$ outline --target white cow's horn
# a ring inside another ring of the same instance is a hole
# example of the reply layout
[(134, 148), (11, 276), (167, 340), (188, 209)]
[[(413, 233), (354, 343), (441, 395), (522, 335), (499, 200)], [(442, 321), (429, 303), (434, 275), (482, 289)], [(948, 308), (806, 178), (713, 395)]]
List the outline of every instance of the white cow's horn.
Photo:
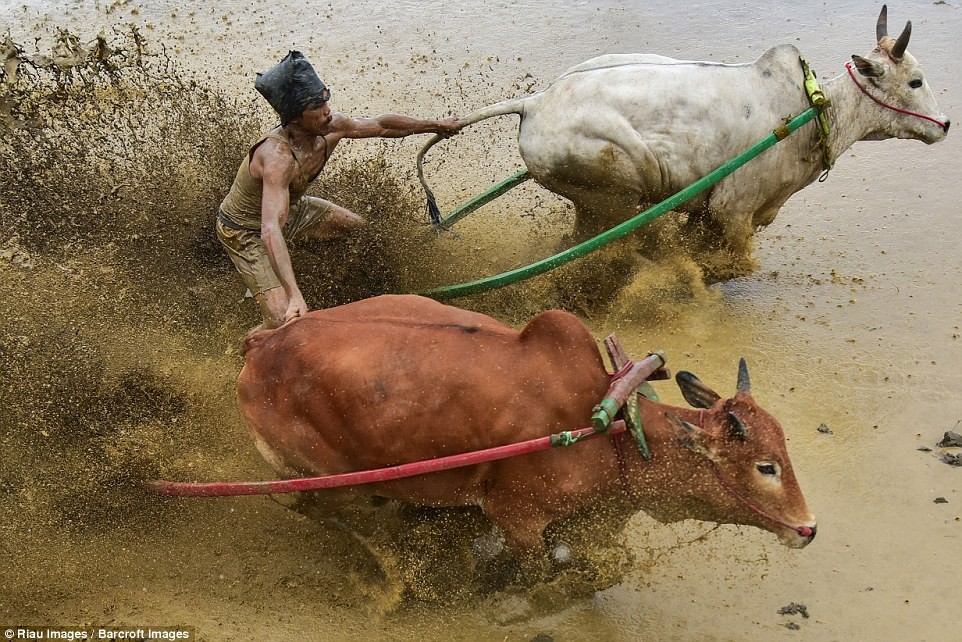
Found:
[(908, 44), (911, 33), (911, 22), (909, 21), (893, 47), (892, 46), (891, 55), (894, 60), (899, 60), (903, 57)]
[(888, 35), (887, 28), (887, 5), (883, 5), (878, 19), (876, 28), (877, 40), (880, 41)]

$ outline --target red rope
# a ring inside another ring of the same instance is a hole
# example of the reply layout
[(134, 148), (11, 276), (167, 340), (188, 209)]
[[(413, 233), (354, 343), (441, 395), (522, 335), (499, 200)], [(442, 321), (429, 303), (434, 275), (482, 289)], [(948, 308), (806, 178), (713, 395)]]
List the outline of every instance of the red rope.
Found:
[(610, 375), (612, 383), (613, 382), (625, 376), (631, 369), (635, 363), (632, 359), (628, 359), (622, 367), (614, 373)]
[(719, 470), (717, 465), (714, 461), (709, 460), (716, 478), (723, 487), (749, 509), (777, 524), (794, 531), (803, 537), (811, 537), (814, 532), (812, 528), (807, 526), (794, 526), (772, 516), (743, 497), (730, 486), (726, 483)]
[(623, 489), (627, 497), (634, 503), (640, 503), (630, 486), (630, 480), (627, 469), (627, 461), (622, 440), (627, 432), (612, 436), (612, 440), (616, 456), (620, 481)]
[(944, 131), (948, 131), (948, 124), (926, 115), (902, 109), (886, 103), (871, 95), (868, 91), (857, 79), (852, 68), (851, 63), (846, 63), (845, 66), (851, 78), (858, 88), (867, 96), (876, 103), (883, 107), (902, 114), (913, 116), (930, 121), (940, 126)]
[[(150, 490), (160, 495), (195, 497), (218, 497), (248, 495), (261, 495), (309, 491), (388, 481), (487, 462), (549, 449), (559, 444), (551, 435), (518, 443), (378, 469), (352, 472), (317, 477), (269, 481), (196, 483), (153, 480), (146, 483)], [(597, 432), (591, 427), (570, 431), (573, 438), (582, 441), (606, 434), (614, 435), (626, 430), (624, 421), (619, 420), (612, 423), (605, 433)]]

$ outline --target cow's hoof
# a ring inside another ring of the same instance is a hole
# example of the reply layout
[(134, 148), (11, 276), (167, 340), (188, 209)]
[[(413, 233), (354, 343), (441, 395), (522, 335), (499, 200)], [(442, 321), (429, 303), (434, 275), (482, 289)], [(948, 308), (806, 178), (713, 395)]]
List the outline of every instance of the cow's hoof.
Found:
[(505, 542), (504, 535), (497, 531), (476, 538), (472, 541), (471, 546), (472, 552), (477, 559), (484, 561), (490, 561), (498, 555), (504, 550)]
[(559, 566), (566, 566), (571, 562), (572, 556), (571, 548), (567, 544), (561, 543), (556, 546), (552, 552), (551, 556), (554, 563)]

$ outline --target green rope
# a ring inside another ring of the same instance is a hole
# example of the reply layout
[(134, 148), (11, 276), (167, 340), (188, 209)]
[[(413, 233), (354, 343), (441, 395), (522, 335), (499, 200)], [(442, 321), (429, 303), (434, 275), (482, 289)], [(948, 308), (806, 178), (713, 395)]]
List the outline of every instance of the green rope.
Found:
[[(588, 254), (626, 235), (677, 207), (728, 176), (736, 170), (777, 143), (783, 138), (773, 132), (733, 159), (727, 162), (691, 185), (651, 208), (591, 239), (562, 252), (527, 266), (475, 281), (455, 285), (438, 287), (421, 292), (422, 295), (444, 300), (461, 297), (503, 287), (544, 273)], [(820, 112), (817, 108), (812, 107), (778, 128), (790, 134), (809, 122)]]
[(446, 229), (465, 216), (531, 178), (530, 173), (525, 169), (498, 183), (459, 207), (441, 220), (438, 226)]
[[(625, 411), (626, 419), (626, 424), (630, 420), (631, 424), (634, 428), (631, 432), (635, 439), (636, 443), (643, 458), (647, 461), (651, 459), (651, 453), (644, 432), (643, 426), (641, 421), (637, 398), (632, 395), (626, 405)], [(637, 392), (643, 395), (651, 401), (658, 402), (659, 400), (658, 396), (654, 389), (649, 382), (645, 381), (638, 387)]]

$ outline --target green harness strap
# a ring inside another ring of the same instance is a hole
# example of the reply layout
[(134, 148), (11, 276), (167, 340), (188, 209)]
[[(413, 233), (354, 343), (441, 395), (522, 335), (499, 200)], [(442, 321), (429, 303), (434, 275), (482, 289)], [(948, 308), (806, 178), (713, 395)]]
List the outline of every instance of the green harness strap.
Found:
[[(622, 414), (625, 421), (638, 446), (640, 453), (645, 460), (650, 460), (651, 456), (650, 450), (645, 437), (642, 423), (640, 417), (639, 405), (636, 394), (631, 396), (622, 410)], [(651, 384), (646, 381), (636, 389), (636, 392), (641, 394), (651, 401), (658, 402), (659, 398)]]
[[(643, 430), (637, 398), (635, 394), (631, 394), (623, 407), (616, 412), (624, 420), (629, 432), (634, 438), (644, 459), (649, 461), (651, 454)], [(574, 444), (591, 434), (604, 431), (596, 428), (594, 432), (580, 435), (575, 435), (571, 430), (553, 434), (551, 443), (553, 447), (566, 447)], [(659, 398), (650, 383), (646, 381), (634, 391), (643, 395), (650, 400), (658, 402)]]
[(810, 105), (818, 110), (817, 122), (822, 152), (822, 163), (825, 173), (821, 180), (823, 180), (828, 171), (832, 169), (832, 163), (830, 158), (828, 141), (830, 132), (828, 120), (825, 109), (831, 104), (819, 85), (814, 72), (804, 58), (799, 56), (805, 79), (804, 86)]

